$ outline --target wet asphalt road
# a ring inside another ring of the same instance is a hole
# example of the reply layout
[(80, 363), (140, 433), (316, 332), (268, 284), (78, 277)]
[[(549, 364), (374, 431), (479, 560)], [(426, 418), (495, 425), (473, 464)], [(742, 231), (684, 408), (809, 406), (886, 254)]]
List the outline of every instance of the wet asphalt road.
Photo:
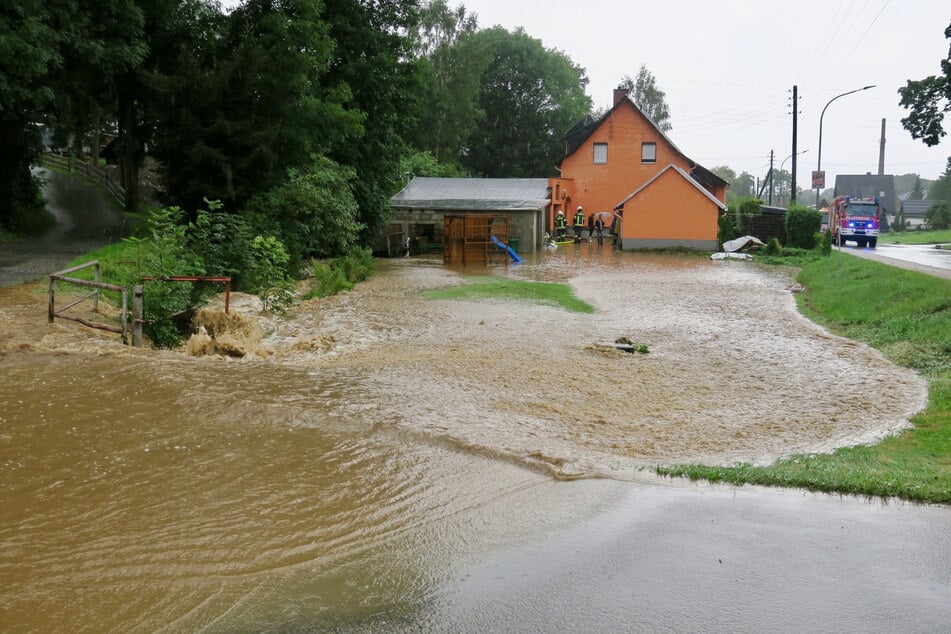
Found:
[(949, 632), (951, 627), (951, 509), (777, 489), (657, 484), (634, 488), (606, 513), (528, 548), (498, 554), (461, 574), (435, 602), (427, 627), (442, 631), (622, 632)]
[(129, 222), (121, 215), (116, 204), (94, 186), (81, 178), (67, 175), (56, 171), (39, 168), (37, 172), (46, 179), (43, 192), (48, 208), (57, 220), (57, 224), (46, 233), (39, 237), (11, 244), (0, 244), (0, 287), (7, 286), (40, 279), (63, 268), (78, 256), (114, 242), (128, 234)]
[(892, 244), (880, 242), (876, 249), (856, 247), (852, 242), (841, 248), (842, 252), (891, 265), (914, 270), (945, 279), (951, 279), (951, 244), (937, 245), (914, 245)]

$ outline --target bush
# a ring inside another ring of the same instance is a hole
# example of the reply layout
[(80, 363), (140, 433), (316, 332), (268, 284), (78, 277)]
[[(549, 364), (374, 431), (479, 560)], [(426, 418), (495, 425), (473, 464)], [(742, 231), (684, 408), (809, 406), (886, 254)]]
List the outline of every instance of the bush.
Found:
[(338, 257), (348, 253), (356, 247), (358, 237), (363, 226), (358, 220), (358, 206), (352, 190), (352, 184), (356, 177), (354, 169), (340, 165), (325, 157), (316, 157), (313, 164), (305, 171), (291, 170), (286, 182), (263, 194), (256, 196), (248, 202), (246, 211), (253, 219), (256, 232), (262, 235), (276, 235), (285, 244), (290, 255), (289, 268), (294, 273), (300, 268), (301, 257)]
[(822, 213), (809, 207), (793, 206), (787, 210), (785, 222), (787, 246), (810, 250), (816, 246), (815, 237), (821, 228), (822, 218)]
[(253, 258), (252, 275), (264, 310), (275, 310), (282, 311), (293, 302), (294, 292), (294, 284), (287, 271), (289, 257), (283, 245), (277, 238), (257, 236), (252, 242)]
[(315, 279), (314, 287), (305, 295), (305, 299), (329, 297), (343, 291), (352, 289), (356, 283), (366, 280), (375, 269), (375, 263), (369, 249), (358, 249), (347, 255), (328, 261), (316, 262), (312, 265)]
[(827, 229), (824, 233), (819, 233), (815, 234), (814, 239), (816, 245), (815, 249), (819, 251), (821, 255), (826, 256), (830, 255), (832, 251), (833, 241), (832, 231)]
[(951, 205), (944, 201), (941, 201), (931, 206), (927, 211), (924, 218), (928, 228), (932, 230), (941, 230), (951, 228)]
[(719, 215), (718, 220), (718, 243), (721, 248), (724, 243), (739, 237), (736, 229), (735, 216), (735, 208), (731, 206), (728, 211)]
[(777, 238), (773, 237), (765, 245), (762, 250), (762, 255), (771, 256), (777, 256), (782, 255), (783, 251), (782, 246)]
[(188, 224), (186, 232), (186, 241), (188, 249), (201, 261), (205, 276), (230, 277), (234, 290), (253, 291), (257, 290), (253, 281), (254, 253), (253, 244), (255, 235), (250, 225), (243, 217), (221, 211), (222, 202), (205, 200), (207, 209), (198, 210), (194, 222)]

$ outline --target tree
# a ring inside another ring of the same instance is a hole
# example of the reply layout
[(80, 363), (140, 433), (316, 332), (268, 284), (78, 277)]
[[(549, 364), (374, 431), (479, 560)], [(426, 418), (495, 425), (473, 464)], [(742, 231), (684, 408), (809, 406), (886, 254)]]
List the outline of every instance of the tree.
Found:
[(73, 131), (78, 127), (72, 124), (120, 74), (141, 63), (147, 48), (142, 32), (142, 14), (133, 0), (118, 0), (114, 2), (78, 3), (67, 0), (8, 0), (0, 5), (0, 226), (23, 232), (36, 227), (35, 219), (41, 207), (38, 186), (29, 171), (41, 151), (40, 123)]
[(728, 187), (725, 201), (729, 204), (738, 200), (748, 198), (754, 195), (753, 189), (755, 181), (753, 177), (745, 171), (737, 175), (734, 170), (726, 166), (712, 167), (710, 171), (719, 176), (728, 182)]
[(486, 64), (484, 48), (473, 42), (472, 36), (478, 28), (475, 15), (467, 13), (462, 5), (451, 11), (444, 0), (434, 0), (423, 6), (418, 23), (411, 33), (419, 59), (417, 63), (421, 95), (419, 115), (410, 140), (416, 148), (430, 153), (438, 162), (459, 165), (462, 149), (480, 118), (479, 101), (480, 79)]
[(934, 183), (929, 189), (929, 199), (941, 201), (951, 202), (951, 157), (948, 157), (945, 169), (943, 173)]
[(630, 91), (630, 96), (646, 116), (663, 132), (669, 132), (672, 128), (669, 109), (665, 99), (665, 92), (660, 90), (653, 74), (649, 72), (645, 65), (641, 65), (634, 80), (628, 76), (623, 77), (619, 86)]
[(358, 139), (363, 133), (363, 113), (344, 107), (351, 96), (346, 86), (333, 90), (322, 86), (335, 47), (318, 5), (310, 0), (249, 0), (226, 17), (218, 15), (194, 16), (192, 33), (207, 33), (214, 37), (195, 37), (184, 34), (179, 64), (154, 81), (162, 108), (153, 151), (166, 165), (170, 199), (189, 210), (197, 209), (203, 198), (220, 199), (232, 213), (255, 195), (282, 184), (289, 170), (309, 165), (312, 155), (329, 151), (334, 145)]
[(911, 200), (923, 200), (925, 195), (923, 187), (921, 181), (920, 176), (916, 175), (914, 181), (913, 188), (908, 197)]
[[(920, 139), (928, 146), (937, 145), (946, 134), (943, 125), (944, 114), (951, 111), (951, 45), (947, 56), (940, 64), (943, 75), (933, 75), (918, 81), (908, 80), (906, 86), (897, 90), (901, 96), (900, 105), (911, 112), (908, 116), (901, 120), (903, 127), (910, 132), (913, 138)], [(951, 39), (951, 23), (944, 31), (945, 37)]]
[(479, 105), (485, 114), (470, 137), (467, 154), (462, 162), (474, 173), (489, 177), (542, 177), (554, 174), (554, 166), (564, 153), (562, 135), (591, 108), (591, 99), (583, 92), (588, 82), (585, 72), (560, 51), (544, 48), (540, 40), (532, 38), (521, 29), (511, 33), (500, 26), (472, 35), (473, 44), (485, 47), (488, 62), (482, 75)]
[(345, 107), (364, 116), (362, 135), (358, 138), (337, 138), (326, 154), (338, 164), (356, 169), (353, 193), (359, 208), (359, 222), (364, 227), (360, 242), (367, 245), (387, 224), (390, 212), (389, 199), (400, 186), (399, 165), (418, 112), (418, 77), (412, 51), (412, 42), (406, 34), (416, 18), (416, 0), (324, 0), (324, 17), (330, 29), (329, 34), (336, 45), (320, 96), (329, 97), (342, 88), (349, 90), (350, 98)]
[(925, 217), (925, 221), (930, 230), (942, 230), (951, 228), (951, 203), (942, 200), (931, 206), (926, 212)]

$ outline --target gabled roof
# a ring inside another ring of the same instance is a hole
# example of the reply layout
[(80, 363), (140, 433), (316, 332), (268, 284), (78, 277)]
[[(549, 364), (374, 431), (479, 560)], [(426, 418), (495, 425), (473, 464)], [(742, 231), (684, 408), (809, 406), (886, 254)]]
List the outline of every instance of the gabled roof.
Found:
[(900, 203), (900, 207), (906, 218), (917, 217), (924, 218), (925, 215), (930, 208), (941, 201), (926, 199), (924, 200), (905, 200)]
[(639, 107), (631, 97), (627, 95), (617, 101), (614, 106), (599, 118), (595, 118), (588, 114), (565, 134), (566, 148), (566, 156), (573, 154), (613, 113), (625, 103), (634, 109), (674, 151), (690, 163), (692, 173), (696, 179), (709, 186), (728, 186), (728, 182), (686, 156), (673, 142)]
[(414, 177), (406, 187), (391, 198), (391, 203), (395, 208), (436, 209), (471, 211), (512, 211), (535, 210), (545, 207), (550, 201), (547, 178), (456, 178)]
[(689, 174), (681, 168), (670, 163), (668, 166), (660, 171), (643, 185), (625, 198), (616, 205), (613, 209), (621, 209), (628, 202), (640, 193), (648, 188), (665, 173), (670, 170), (674, 170), (712, 202), (721, 210), (726, 210), (727, 206), (713, 195), (702, 185)]
[(867, 198), (880, 197), (880, 202), (887, 212), (894, 213), (897, 207), (893, 175), (879, 175), (866, 174), (862, 175), (837, 175), (835, 181), (834, 196), (850, 196), (860, 198)]

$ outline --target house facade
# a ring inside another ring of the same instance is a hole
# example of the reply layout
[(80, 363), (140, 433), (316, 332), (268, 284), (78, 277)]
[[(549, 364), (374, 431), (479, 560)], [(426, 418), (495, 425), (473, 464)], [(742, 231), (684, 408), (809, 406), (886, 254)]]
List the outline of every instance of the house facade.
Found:
[(560, 177), (548, 179), (552, 202), (546, 228), (552, 231), (554, 215), (560, 210), (570, 219), (580, 205), (586, 216), (599, 212), (609, 212), (619, 221), (612, 224), (623, 249), (682, 246), (713, 251), (717, 245), (718, 215), (724, 210), (727, 182), (687, 157), (673, 143), (636, 105), (625, 90), (615, 90), (613, 107), (600, 118), (586, 117), (566, 134), (566, 154), (560, 165)]

